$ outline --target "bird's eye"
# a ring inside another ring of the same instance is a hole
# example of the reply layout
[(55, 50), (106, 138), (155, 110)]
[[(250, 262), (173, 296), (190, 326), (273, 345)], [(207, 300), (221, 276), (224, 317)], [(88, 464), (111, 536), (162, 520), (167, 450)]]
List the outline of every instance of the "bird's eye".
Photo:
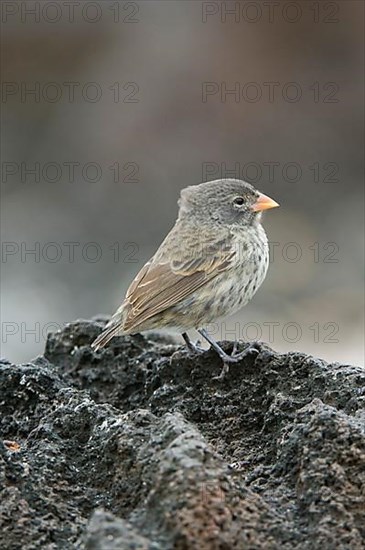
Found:
[(242, 206), (244, 203), (244, 199), (241, 197), (236, 197), (233, 202), (234, 202), (235, 205)]

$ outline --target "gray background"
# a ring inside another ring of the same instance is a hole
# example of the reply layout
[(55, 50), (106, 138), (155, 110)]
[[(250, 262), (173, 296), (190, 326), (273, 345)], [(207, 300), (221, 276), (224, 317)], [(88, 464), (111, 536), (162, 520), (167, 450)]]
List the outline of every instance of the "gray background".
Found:
[[(332, 360), (363, 363), (363, 106), (363, 1), (278, 3), (273, 13), (265, 2), (81, 2), (75, 8), (73, 22), (65, 2), (41, 2), (42, 11), (35, 15), (22, 11), (23, 2), (7, 2), (2, 15), (3, 80), (2, 111), (2, 354), (15, 361), (28, 360), (43, 350), (46, 331), (78, 318), (89, 318), (99, 313), (113, 313), (133, 276), (154, 251), (174, 222), (180, 188), (204, 180), (239, 174), (278, 201), (282, 207), (267, 214), (264, 222), (270, 241), (275, 242), (268, 278), (250, 305), (235, 316), (211, 328), (216, 338), (261, 337), (279, 350), (298, 349)], [(239, 95), (221, 95), (224, 89), (239, 87)], [(202, 92), (208, 81), (214, 94), (204, 97)], [(267, 163), (279, 163), (272, 178)], [(71, 179), (68, 168), (70, 162), (78, 163)], [(268, 82), (275, 82), (274, 95), (270, 97)], [(119, 182), (115, 179), (115, 163), (119, 163)], [(38, 178), (24, 170), (34, 167)], [(225, 14), (223, 10), (234, 8), (236, 14)], [(35, 95), (24, 92), (39, 87)], [(67, 95), (73, 85), (74, 97)]]

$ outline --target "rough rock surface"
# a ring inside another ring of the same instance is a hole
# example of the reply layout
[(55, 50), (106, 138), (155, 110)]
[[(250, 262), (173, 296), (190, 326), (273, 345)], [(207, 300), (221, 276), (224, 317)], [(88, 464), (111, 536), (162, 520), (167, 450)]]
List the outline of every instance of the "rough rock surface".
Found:
[[(165, 338), (136, 336), (116, 338), (108, 349), (94, 354), (89, 345), (101, 330), (101, 323), (80, 321), (49, 337), (44, 356), (27, 365), (16, 366), (4, 361), (0, 365), (1, 440), (0, 445), (0, 548), (12, 550), (55, 549), (110, 550), (139, 549), (219, 550), (240, 549), (360, 549), (365, 547), (365, 370), (357, 367), (328, 363), (300, 353), (278, 354), (261, 343), (259, 355), (232, 366), (224, 380), (213, 379), (221, 370), (221, 362), (213, 351), (190, 357), (184, 348)], [(229, 351), (233, 344), (225, 341), (223, 347)]]

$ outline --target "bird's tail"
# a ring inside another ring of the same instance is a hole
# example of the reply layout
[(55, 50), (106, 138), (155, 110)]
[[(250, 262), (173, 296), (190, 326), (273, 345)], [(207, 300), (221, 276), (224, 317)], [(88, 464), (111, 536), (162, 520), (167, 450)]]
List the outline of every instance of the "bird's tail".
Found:
[(125, 331), (123, 330), (125, 311), (125, 304), (123, 303), (114, 314), (106, 325), (103, 331), (95, 340), (91, 345), (94, 351), (96, 351), (106, 346), (111, 339), (115, 336), (119, 336), (125, 334)]
[(108, 324), (104, 331), (103, 331), (90, 346), (96, 351), (106, 346), (109, 341), (115, 336), (122, 334), (123, 332), (121, 328), (120, 322), (116, 323)]

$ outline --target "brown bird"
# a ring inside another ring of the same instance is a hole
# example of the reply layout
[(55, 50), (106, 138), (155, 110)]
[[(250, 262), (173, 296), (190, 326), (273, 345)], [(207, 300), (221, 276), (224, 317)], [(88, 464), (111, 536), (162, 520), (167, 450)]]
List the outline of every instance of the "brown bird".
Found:
[(179, 328), (190, 351), (197, 351), (198, 347), (192, 343), (186, 332), (194, 327), (213, 347), (225, 363), (236, 362), (257, 349), (251, 347), (240, 353), (226, 354), (203, 327), (219, 318), (236, 312), (250, 300), (262, 283), (266, 275), (269, 263), (269, 251), (267, 238), (261, 223), (262, 211), (279, 206), (274, 200), (259, 192), (246, 182), (234, 179), (222, 179), (187, 187), (181, 191), (177, 221), (154, 255), (139, 272), (128, 289), (124, 301), (92, 346), (96, 350), (103, 347), (116, 335), (135, 333), (156, 328), (169, 327)]

